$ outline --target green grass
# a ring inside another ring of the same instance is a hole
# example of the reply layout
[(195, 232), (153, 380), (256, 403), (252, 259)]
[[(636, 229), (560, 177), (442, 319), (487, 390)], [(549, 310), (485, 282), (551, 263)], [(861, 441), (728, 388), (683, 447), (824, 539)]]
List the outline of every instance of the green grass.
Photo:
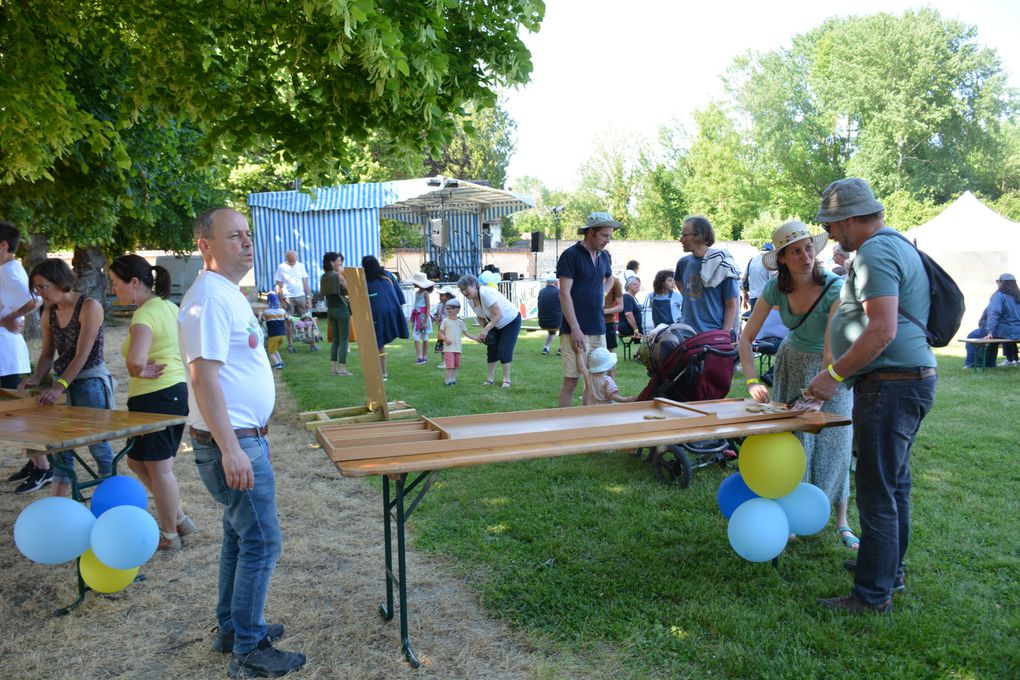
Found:
[[(599, 649), (597, 669), (546, 669), (548, 678), (598, 674), (620, 677), (892, 677), (1015, 678), (1020, 672), (1020, 571), (1016, 523), (1020, 502), (1017, 414), (1020, 409), (1020, 370), (963, 371), (962, 353), (950, 347), (940, 358), (940, 382), (936, 405), (924, 424), (913, 451), (913, 531), (907, 571), (908, 592), (896, 598), (894, 615), (852, 618), (823, 611), (816, 598), (847, 593), (852, 580), (840, 565), (850, 554), (837, 542), (832, 523), (820, 534), (789, 544), (778, 568), (742, 561), (727, 544), (726, 522), (715, 506), (715, 491), (727, 472), (718, 468), (699, 470), (687, 491), (655, 483), (648, 465), (622, 453), (575, 456), (445, 471), (410, 521), (415, 546), (454, 558), (455, 569), (473, 584), (489, 612), (540, 643), (554, 658)], [(405, 342), (389, 347), (389, 399), (403, 399), (428, 416), (520, 410), (554, 406), (560, 382), (559, 358), (539, 355), (543, 334), (521, 336), (514, 364), (513, 389), (484, 388), (484, 347), (468, 343), (458, 386), (446, 389), (435, 365), (415, 366), (413, 345)], [(361, 380), (329, 377), (327, 354), (286, 354), (285, 378), (303, 409), (363, 403)], [(637, 363), (621, 361), (618, 381), (624, 394), (636, 394), (646, 381)], [(349, 364), (358, 373), (357, 352)]]

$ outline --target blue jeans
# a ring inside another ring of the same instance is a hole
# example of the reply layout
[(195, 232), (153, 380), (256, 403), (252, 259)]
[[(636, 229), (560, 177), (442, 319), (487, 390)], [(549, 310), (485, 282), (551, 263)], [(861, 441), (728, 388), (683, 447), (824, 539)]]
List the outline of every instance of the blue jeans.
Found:
[[(78, 378), (71, 383), (67, 392), (67, 403), (73, 406), (112, 409), (112, 387), (107, 379), (98, 377)], [(108, 477), (112, 472), (112, 466), (114, 455), (111, 447), (108, 441), (89, 446), (89, 450), (97, 465), (100, 477)], [(75, 464), (71, 451), (55, 454), (63, 466), (71, 467)], [(53, 483), (65, 483), (69, 481), (67, 473), (54, 465)]]
[(192, 439), (196, 463), (200, 478), (214, 500), (223, 506), (223, 535), (219, 572), (218, 600), (216, 610), (217, 623), (221, 632), (234, 632), (234, 653), (243, 654), (252, 651), (268, 633), (263, 613), (270, 580), (281, 551), (282, 537), (278, 520), (275, 496), (275, 476), (268, 456), (269, 444), (263, 437), (243, 437), (238, 441), (250, 460), (254, 475), (253, 490), (238, 491), (227, 486), (219, 449), (215, 444), (203, 445)]
[[(996, 363), (998, 346), (997, 344), (986, 345), (985, 356), (985, 367), (995, 367)], [(965, 367), (977, 367), (977, 348), (974, 344), (966, 343), (966, 352)], [(986, 335), (983, 329), (979, 328), (966, 335), (970, 339), (982, 338)]]
[(853, 447), (858, 457), (856, 472), (856, 499), (861, 525), (861, 539), (854, 578), (853, 595), (874, 607), (889, 601), (894, 580), (903, 574), (903, 561), (909, 543), (911, 476), (909, 464), (912, 445), (921, 423), (934, 401), (937, 376), (919, 380), (903, 380), (858, 382), (854, 387), (853, 421), (854, 425)]

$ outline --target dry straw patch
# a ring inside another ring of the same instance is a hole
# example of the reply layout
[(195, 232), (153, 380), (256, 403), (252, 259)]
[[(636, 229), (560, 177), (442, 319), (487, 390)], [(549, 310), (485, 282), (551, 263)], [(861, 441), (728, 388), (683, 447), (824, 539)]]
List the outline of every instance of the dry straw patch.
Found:
[[(229, 657), (210, 650), (220, 541), (219, 512), (199, 482), (186, 441), (177, 459), (176, 469), (187, 509), (201, 529), (178, 554), (157, 554), (142, 569), (145, 579), (112, 596), (89, 593), (83, 604), (64, 617), (53, 617), (53, 608), (70, 603), (76, 597), (74, 563), (50, 566), (32, 563), (19, 553), (13, 543), (13, 525), (21, 509), (47, 492), (15, 496), (12, 483), (0, 491), (0, 618), (5, 624), (0, 646), (4, 676), (23, 678), (191, 678), (224, 677)], [(288, 633), (280, 647), (306, 653), (309, 662), (296, 678), (357, 678), (408, 677), (410, 672), (400, 652), (398, 621), (384, 622), (375, 611), (384, 594), (380, 495), (377, 484), (341, 478), (296, 419), (296, 407), (282, 383), (277, 384), (277, 407), (269, 437), (277, 476), (277, 495), (285, 547), (272, 581), (266, 613), (269, 621), (285, 623)], [(525, 640), (484, 614), (468, 584), (452, 576), (453, 571), (439, 559), (408, 549), (412, 644), (421, 657), (422, 667), (414, 676), (449, 678), (511, 678), (570, 674), (571, 661), (546, 659)], [(116, 320), (106, 330), (106, 360), (123, 387), (127, 378), (119, 351), (128, 323)], [(2, 449), (4, 477), (22, 464), (21, 451)], [(125, 391), (121, 386), (117, 406), (124, 407)]]

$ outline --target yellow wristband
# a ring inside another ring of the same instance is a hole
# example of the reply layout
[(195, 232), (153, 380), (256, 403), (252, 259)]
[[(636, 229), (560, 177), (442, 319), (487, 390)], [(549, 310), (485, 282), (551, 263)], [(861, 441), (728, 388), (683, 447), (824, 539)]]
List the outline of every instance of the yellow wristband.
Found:
[(844, 382), (844, 378), (839, 375), (834, 368), (833, 364), (831, 362), (827, 367), (827, 371), (832, 378), (838, 383)]
[(761, 382), (759, 378), (748, 378), (745, 382), (745, 384), (749, 386), (752, 385), (757, 384), (761, 384)]
[(54, 382), (60, 385), (64, 388), (65, 392), (69, 387), (69, 385), (67, 381), (62, 378), (57, 378)]

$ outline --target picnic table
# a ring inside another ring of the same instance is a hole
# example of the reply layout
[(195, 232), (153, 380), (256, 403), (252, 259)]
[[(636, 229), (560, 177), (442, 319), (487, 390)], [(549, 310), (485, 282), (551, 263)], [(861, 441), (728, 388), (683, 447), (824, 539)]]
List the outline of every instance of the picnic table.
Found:
[[(409, 641), (405, 547), (405, 524), (443, 469), (621, 449), (659, 446), (685, 442), (794, 431), (816, 432), (825, 427), (849, 425), (851, 420), (829, 413), (784, 411), (764, 413), (750, 410), (752, 400), (730, 399), (682, 403), (660, 398), (650, 401), (604, 406), (591, 406), (434, 418), (421, 417), (415, 421), (391, 422), (362, 425), (324, 425), (315, 430), (319, 444), (344, 477), (381, 476), (384, 519), (383, 531), (386, 602), (378, 608), (385, 621), (394, 616), (394, 584), (398, 589), (401, 642), (405, 657), (414, 668), (419, 664)], [(397, 567), (393, 568), (393, 532), (395, 528)]]
[(959, 342), (970, 344), (975, 346), (975, 363), (970, 367), (976, 371), (986, 369), (987, 351), (990, 346), (1006, 343), (1020, 343), (1020, 339), (996, 338), (967, 338), (965, 339), (960, 339)]
[[(23, 448), (25, 457), (34, 457), (45, 453), (52, 465), (68, 474), (73, 500), (84, 501), (80, 491), (100, 484), (102, 480), (97, 472), (74, 451), (74, 457), (82, 466), (90, 478), (80, 481), (72, 463), (69, 467), (52, 454), (106, 441), (133, 437), (161, 430), (187, 421), (185, 416), (178, 416), (64, 405), (38, 406), (33, 396), (27, 397), (12, 390), (0, 390), (0, 447)], [(87, 589), (78, 570), (78, 599), (69, 606), (57, 610), (58, 615), (66, 613), (82, 601)], [(133, 440), (129, 438), (127, 444), (113, 459), (112, 474), (117, 475), (117, 465), (132, 447)]]

